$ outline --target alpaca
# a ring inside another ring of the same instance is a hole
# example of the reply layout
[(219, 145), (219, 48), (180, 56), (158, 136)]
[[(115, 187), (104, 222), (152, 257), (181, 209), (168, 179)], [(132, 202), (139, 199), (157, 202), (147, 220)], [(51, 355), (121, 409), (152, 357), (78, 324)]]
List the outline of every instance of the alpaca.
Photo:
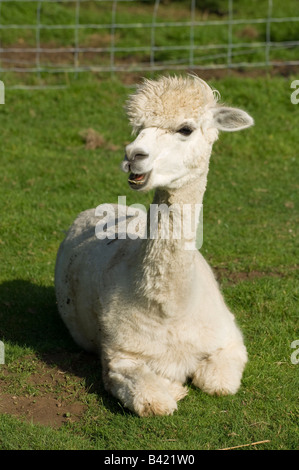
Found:
[[(173, 237), (174, 222), (182, 217), (182, 208), (187, 204), (193, 214), (196, 204), (201, 204), (206, 187), (209, 162), (213, 143), (217, 139), (219, 131), (236, 131), (252, 126), (253, 120), (245, 111), (220, 105), (217, 92), (197, 76), (175, 76), (143, 81), (129, 99), (127, 105), (128, 118), (137, 137), (127, 147), (122, 169), (129, 174), (128, 184), (136, 193), (156, 189), (153, 203), (173, 208), (168, 239), (159, 236), (166, 221), (165, 211), (160, 213), (156, 238), (149, 237), (151, 221), (149, 210), (144, 216), (143, 236), (99, 240), (94, 231), (100, 217), (93, 209), (82, 212), (73, 223), (59, 249), (55, 269), (55, 285), (58, 309), (74, 340), (87, 351), (100, 353), (105, 388), (128, 408), (139, 416), (170, 415), (177, 409), (177, 402), (187, 394), (186, 380), (191, 380), (193, 384), (209, 394), (221, 395), (235, 394), (239, 388), (244, 367), (247, 361), (247, 354), (242, 335), (225, 303), (211, 268), (196, 248), (195, 234)], [(112, 220), (116, 233), (120, 222)], [(193, 249), (186, 249), (186, 243), (193, 244)], [(133, 215), (127, 210), (127, 222)]]

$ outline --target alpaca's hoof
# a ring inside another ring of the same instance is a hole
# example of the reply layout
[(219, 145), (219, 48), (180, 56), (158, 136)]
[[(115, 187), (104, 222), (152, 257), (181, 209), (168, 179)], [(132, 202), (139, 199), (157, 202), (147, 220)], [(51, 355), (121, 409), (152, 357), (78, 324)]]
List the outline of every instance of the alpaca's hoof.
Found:
[(135, 411), (138, 415), (142, 417), (155, 416), (172, 415), (177, 409), (177, 402), (171, 397), (169, 396), (164, 399), (160, 396), (159, 399), (151, 398), (146, 399), (142, 402), (134, 403)]
[[(147, 384), (149, 385), (138, 392), (140, 393), (135, 393), (131, 409), (140, 416), (171, 415), (177, 410), (176, 396), (174, 396), (174, 390), (170, 388), (161, 387), (161, 384)], [(176, 395), (178, 394), (178, 390), (176, 389)]]
[(134, 405), (134, 410), (139, 416), (172, 415), (177, 409), (177, 401), (185, 397), (188, 392), (188, 389), (178, 382), (172, 382), (164, 377), (159, 379), (164, 381), (163, 388), (159, 386), (153, 387), (153, 384), (145, 390), (143, 392), (140, 396), (135, 396)]
[(244, 345), (239, 345), (224, 349), (221, 349), (206, 359), (202, 360), (192, 380), (193, 384), (208, 394), (221, 396), (222, 395), (231, 395), (236, 394), (240, 386), (243, 370), (247, 360), (247, 354)]

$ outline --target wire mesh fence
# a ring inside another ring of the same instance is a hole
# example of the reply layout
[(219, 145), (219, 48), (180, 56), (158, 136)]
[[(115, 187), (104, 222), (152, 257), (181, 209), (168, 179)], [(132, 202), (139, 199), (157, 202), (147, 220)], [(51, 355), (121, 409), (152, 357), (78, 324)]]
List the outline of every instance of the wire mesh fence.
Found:
[(0, 67), (1, 79), (5, 73), (13, 81), (17, 80), (22, 83), (50, 85), (55, 82), (54, 76), (64, 77), (76, 76), (83, 72), (111, 73), (126, 72), (150, 72), (170, 70), (190, 70), (299, 65), (299, 15), (298, 0), (258, 0), (247, 1), (239, 0), (187, 0), (183, 1), (157, 0), (0, 0)]

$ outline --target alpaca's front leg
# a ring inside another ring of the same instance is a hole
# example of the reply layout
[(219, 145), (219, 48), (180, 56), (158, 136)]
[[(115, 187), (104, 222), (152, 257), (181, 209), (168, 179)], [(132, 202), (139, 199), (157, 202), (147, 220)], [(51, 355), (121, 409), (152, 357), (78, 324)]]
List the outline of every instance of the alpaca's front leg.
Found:
[(141, 360), (118, 356), (110, 360), (107, 368), (107, 364), (103, 359), (103, 365), (105, 366), (104, 379), (106, 389), (122, 402), (126, 407), (140, 416), (161, 415), (171, 415), (177, 408), (177, 400), (183, 398), (187, 393), (187, 389), (177, 382), (172, 382), (168, 379), (158, 375), (151, 371), (149, 367)]
[(217, 349), (216, 351), (200, 361), (199, 365), (192, 379), (193, 384), (209, 394), (216, 395), (225, 395), (234, 394), (238, 391), (241, 381), (242, 375), (247, 359), (247, 354), (246, 349), (243, 343), (238, 342), (228, 345), (227, 347)]

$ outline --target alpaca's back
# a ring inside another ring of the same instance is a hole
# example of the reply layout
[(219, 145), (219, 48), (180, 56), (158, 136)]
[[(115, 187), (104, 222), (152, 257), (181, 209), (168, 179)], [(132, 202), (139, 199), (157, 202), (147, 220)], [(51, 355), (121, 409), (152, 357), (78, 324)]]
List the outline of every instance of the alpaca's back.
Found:
[(139, 134), (127, 147), (122, 167), (128, 174), (128, 183), (136, 194), (155, 189), (155, 196), (147, 215), (134, 208), (127, 209), (106, 205), (84, 212), (75, 220), (59, 250), (57, 259), (55, 280), (58, 308), (75, 341), (89, 351), (98, 351), (101, 355), (105, 387), (127, 407), (141, 416), (172, 414), (177, 408), (176, 402), (187, 393), (183, 385), (189, 377), (195, 385), (208, 393), (223, 395), (236, 393), (239, 387), (247, 356), (242, 336), (222, 296), (211, 269), (196, 248), (197, 207), (202, 205), (206, 184), (212, 146), (221, 131), (231, 132), (245, 129), (253, 124), (253, 119), (243, 110), (223, 106), (217, 103), (217, 94), (201, 78), (189, 76), (185, 78), (165, 77), (156, 81), (146, 80), (128, 100), (127, 111), (133, 130)]
[[(118, 206), (110, 205), (114, 217), (108, 224), (111, 231), (115, 220), (115, 238), (101, 240), (95, 235), (101, 219), (95, 215), (95, 208), (83, 212), (78, 216), (69, 230), (65, 239), (61, 244), (58, 252), (55, 270), (55, 286), (58, 309), (63, 320), (69, 329), (75, 341), (87, 351), (98, 352), (101, 341), (99, 327), (99, 315), (102, 305), (113, 290), (113, 276), (111, 272), (118, 261), (122, 258), (124, 271), (123, 282), (127, 281), (126, 265), (125, 258), (129, 256), (133, 247), (132, 240), (128, 237), (124, 239), (118, 239), (118, 215)], [(146, 219), (145, 213), (143, 219), (139, 217), (143, 225), (141, 231), (145, 229)], [(100, 213), (100, 206), (96, 212)]]
[[(90, 264), (89, 255), (92, 246), (96, 240), (95, 237), (94, 210), (89, 210), (80, 214), (74, 222), (60, 246), (57, 257), (55, 271), (55, 287), (57, 303), (59, 312), (62, 318), (69, 330), (74, 340), (82, 347), (88, 351), (96, 353), (98, 340), (97, 335), (97, 321), (96, 316), (91, 315), (91, 305), (93, 294), (93, 290), (91, 280), (89, 276), (90, 270), (87, 265)], [(81, 314), (81, 310), (86, 311), (86, 318)], [(104, 241), (100, 243), (103, 245)]]

